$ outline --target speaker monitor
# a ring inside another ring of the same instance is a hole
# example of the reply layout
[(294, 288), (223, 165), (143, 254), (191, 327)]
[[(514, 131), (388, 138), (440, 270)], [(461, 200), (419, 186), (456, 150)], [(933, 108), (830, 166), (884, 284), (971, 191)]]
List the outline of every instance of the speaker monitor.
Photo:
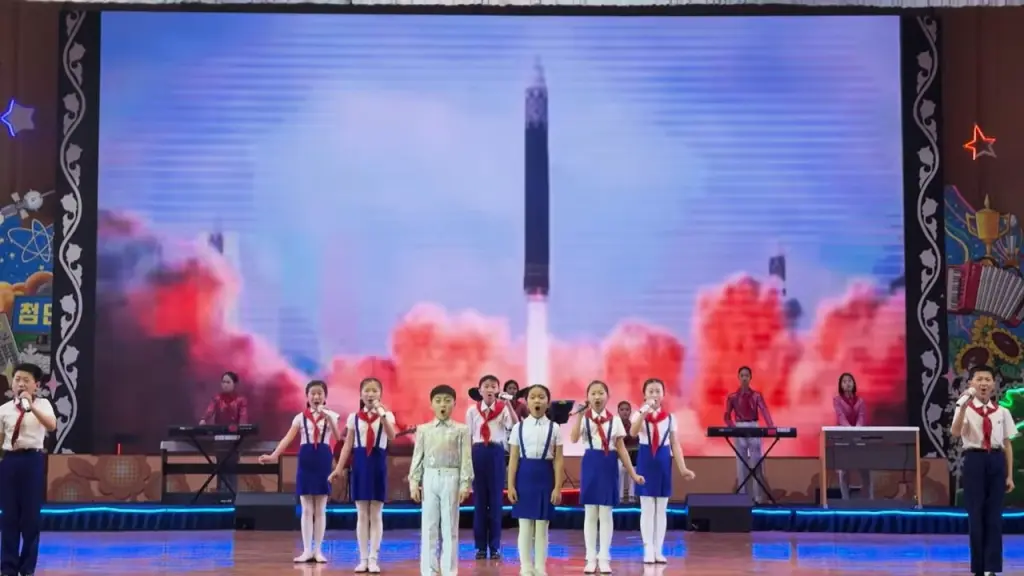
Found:
[(690, 494), (687, 498), (688, 522), (692, 530), (700, 532), (735, 533), (749, 533), (752, 529), (752, 513), (753, 503), (751, 498), (745, 494)]
[(292, 493), (238, 493), (235, 502), (235, 530), (290, 531), (297, 529), (299, 524), (296, 510), (297, 504), (297, 497)]

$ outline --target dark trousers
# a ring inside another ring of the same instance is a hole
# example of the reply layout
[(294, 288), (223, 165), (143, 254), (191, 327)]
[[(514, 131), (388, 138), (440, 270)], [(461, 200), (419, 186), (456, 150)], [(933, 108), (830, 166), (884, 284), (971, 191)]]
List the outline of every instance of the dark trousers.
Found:
[(1003, 557), (1002, 544), (1002, 515), (1006, 484), (1007, 471), (1004, 453), (1000, 450), (993, 451), (965, 450), (962, 472), (962, 481), (964, 504), (968, 515), (971, 573), (982, 574), (986, 572), (1002, 572)]
[(472, 458), (474, 473), (473, 487), (475, 508), (473, 521), (475, 546), (477, 551), (498, 551), (500, 547), (503, 495), (503, 487), (505, 483), (505, 453), (503, 445), (494, 443), (488, 444), (477, 443), (472, 446)]
[[(237, 494), (239, 487), (237, 480), (237, 474), (233, 473), (234, 467), (238, 465), (240, 460), (239, 455), (236, 453), (229, 458), (227, 451), (218, 455), (218, 462), (225, 462), (225, 472), (221, 474), (217, 481), (217, 487), (216, 489), (218, 493), (230, 493), (232, 487)], [(228, 487), (229, 483), (231, 488)]]
[(35, 573), (38, 557), (41, 521), (41, 512), (44, 496), (45, 453), (39, 451), (12, 451), (6, 453), (0, 463), (0, 533), (0, 574), (7, 576)]

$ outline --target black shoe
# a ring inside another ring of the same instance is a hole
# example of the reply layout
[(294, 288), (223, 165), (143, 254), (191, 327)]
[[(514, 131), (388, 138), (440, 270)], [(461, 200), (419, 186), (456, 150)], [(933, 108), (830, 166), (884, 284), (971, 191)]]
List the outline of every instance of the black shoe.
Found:
[(487, 555), (486, 551), (480, 550), (478, 550), (475, 555), (475, 559), (478, 560), (487, 559)]
[(494, 550), (490, 552), (490, 559), (495, 560), (499, 560), (501, 559), (501, 555), (500, 551), (496, 550)]

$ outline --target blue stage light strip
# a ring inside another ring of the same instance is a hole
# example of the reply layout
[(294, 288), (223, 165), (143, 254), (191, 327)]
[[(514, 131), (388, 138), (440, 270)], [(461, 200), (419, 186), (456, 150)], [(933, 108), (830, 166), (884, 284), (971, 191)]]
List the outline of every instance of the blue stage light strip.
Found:
[[(105, 506), (47, 506), (41, 511), (45, 515), (107, 514), (129, 515), (136, 514), (154, 515), (159, 514), (233, 514), (236, 509), (232, 506), (215, 506), (201, 507), (179, 506), (172, 507), (160, 506), (137, 506), (127, 507)], [(832, 516), (855, 517), (926, 517), (967, 518), (966, 512), (951, 510), (835, 510), (809, 509), (762, 509), (756, 508), (752, 511), (755, 515), (776, 516), (790, 515), (824, 517)], [(398, 515), (421, 514), (419, 507), (384, 507), (384, 514)], [(340, 505), (329, 507), (328, 514), (354, 515), (357, 511), (351, 506)], [(1024, 511), (1004, 511), (1003, 519), (1017, 519), (1024, 518)], [(640, 508), (618, 508), (613, 510), (613, 514), (640, 514)], [(556, 507), (556, 511), (563, 513), (583, 512), (581, 507)], [(687, 515), (687, 507), (668, 508), (668, 514), (679, 515)], [(470, 506), (462, 506), (459, 512), (471, 512), (475, 509)], [(502, 510), (508, 512), (512, 510), (512, 506), (505, 506)]]

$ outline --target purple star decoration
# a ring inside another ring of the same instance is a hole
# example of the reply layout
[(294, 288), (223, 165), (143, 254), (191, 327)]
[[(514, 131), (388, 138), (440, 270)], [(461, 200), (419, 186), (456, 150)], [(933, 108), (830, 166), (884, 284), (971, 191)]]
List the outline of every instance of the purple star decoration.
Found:
[(21, 105), (12, 99), (9, 104), (6, 110), (0, 117), (0, 122), (5, 126), (11, 137), (15, 137), (19, 132), (34, 129), (34, 124), (33, 119), (34, 109), (27, 107)]

